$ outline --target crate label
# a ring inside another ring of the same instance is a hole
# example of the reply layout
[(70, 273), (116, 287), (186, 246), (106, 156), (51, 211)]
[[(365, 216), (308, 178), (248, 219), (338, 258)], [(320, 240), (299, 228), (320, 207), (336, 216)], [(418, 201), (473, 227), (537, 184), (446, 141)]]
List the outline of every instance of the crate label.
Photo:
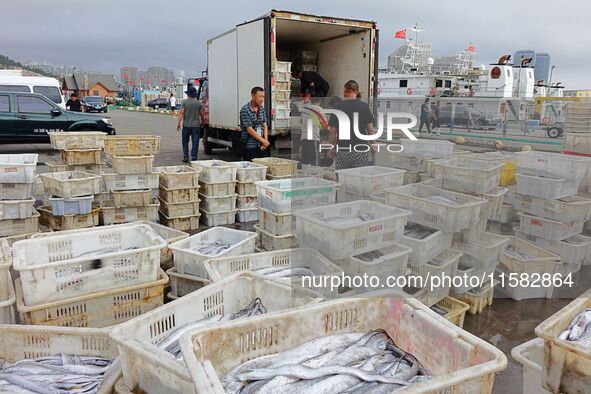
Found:
[(530, 222), (531, 225), (539, 226), (543, 226), (543, 222), (539, 219), (531, 219)]
[(383, 224), (378, 224), (380, 225), (376, 225), (369, 227), (369, 233), (381, 231), (383, 228), (384, 227)]
[(18, 167), (4, 167), (3, 169), (4, 173), (16, 173), (18, 171)]

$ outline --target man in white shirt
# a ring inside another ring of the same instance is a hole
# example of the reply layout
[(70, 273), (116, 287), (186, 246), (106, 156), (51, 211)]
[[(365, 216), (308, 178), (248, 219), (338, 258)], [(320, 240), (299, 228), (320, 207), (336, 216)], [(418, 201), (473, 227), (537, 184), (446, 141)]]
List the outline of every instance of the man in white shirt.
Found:
[(170, 93), (170, 100), (169, 98), (171, 110), (174, 112), (176, 111), (176, 98), (175, 98), (173, 93)]

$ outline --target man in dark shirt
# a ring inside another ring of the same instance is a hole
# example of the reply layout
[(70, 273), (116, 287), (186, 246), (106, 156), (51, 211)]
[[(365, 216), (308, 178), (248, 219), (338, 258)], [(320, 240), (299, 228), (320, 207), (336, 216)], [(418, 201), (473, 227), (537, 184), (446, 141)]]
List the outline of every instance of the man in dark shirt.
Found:
[(345, 113), (349, 119), (350, 123), (350, 140), (342, 140), (338, 138), (339, 124), (337, 117), (333, 115), (329, 122), (330, 131), (329, 136), (329, 144), (340, 147), (339, 149), (333, 148), (330, 155), (335, 158), (335, 169), (343, 169), (367, 166), (369, 161), (368, 152), (364, 148), (354, 149), (355, 145), (365, 145), (370, 144), (371, 151), (375, 151), (376, 147), (372, 141), (368, 141), (362, 140), (355, 135), (354, 128), (355, 114), (357, 114), (358, 120), (358, 129), (360, 134), (371, 135), (375, 134), (375, 130), (373, 124), (374, 118), (368, 104), (357, 98), (359, 91), (359, 86), (356, 81), (350, 80), (344, 86), (344, 100), (337, 104), (334, 108)]
[(309, 71), (303, 71), (296, 69), (292, 73), (293, 77), (301, 81), (301, 92), (303, 96), (308, 94), (312, 96), (323, 97), (327, 97), (330, 86), (326, 80), (320, 76), (317, 72)]
[(72, 93), (69, 100), (66, 103), (66, 108), (71, 111), (78, 112), (83, 112), (83, 108), (81, 103), (76, 94)]
[(423, 104), (421, 105), (420, 110), (421, 111), (420, 118), (419, 133), (423, 132), (422, 131), (423, 126), (426, 125), (429, 134), (431, 134), (431, 120), (432, 112), (430, 104), (430, 99), (426, 98)]

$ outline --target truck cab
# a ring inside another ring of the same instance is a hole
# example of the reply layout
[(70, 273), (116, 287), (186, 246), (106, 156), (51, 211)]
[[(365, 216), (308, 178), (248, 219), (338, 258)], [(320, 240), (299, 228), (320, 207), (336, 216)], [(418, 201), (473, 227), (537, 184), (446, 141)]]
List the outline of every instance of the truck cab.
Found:
[(111, 135), (115, 134), (110, 118), (65, 110), (43, 95), (31, 93), (7, 92), (0, 91), (0, 143), (50, 143), (47, 132), (70, 131), (100, 131)]

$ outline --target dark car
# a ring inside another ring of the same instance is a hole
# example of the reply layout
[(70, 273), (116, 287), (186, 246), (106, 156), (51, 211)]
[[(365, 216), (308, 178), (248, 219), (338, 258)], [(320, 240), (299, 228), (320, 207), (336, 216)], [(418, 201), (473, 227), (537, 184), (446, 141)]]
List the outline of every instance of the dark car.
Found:
[(166, 98), (155, 98), (157, 99), (150, 100), (147, 105), (150, 108), (158, 109), (161, 108), (167, 108), (169, 103), (168, 99)]
[(105, 101), (101, 96), (87, 96), (81, 99), (82, 104), (86, 112), (102, 112), (107, 113), (107, 109), (108, 105)]
[(64, 110), (43, 95), (31, 93), (5, 92), (0, 91), (0, 143), (49, 143), (48, 131), (100, 131), (112, 135), (117, 134), (111, 123), (110, 118), (78, 112)]
[[(455, 106), (455, 115), (453, 119), (453, 125), (457, 128), (467, 128), (470, 117), (471, 119), (471, 129), (492, 130), (496, 129), (500, 121), (491, 116), (487, 116), (484, 112), (472, 107), (465, 107)], [(449, 106), (445, 106), (440, 108), (439, 118), (441, 126), (449, 126), (452, 122), (452, 108)]]

